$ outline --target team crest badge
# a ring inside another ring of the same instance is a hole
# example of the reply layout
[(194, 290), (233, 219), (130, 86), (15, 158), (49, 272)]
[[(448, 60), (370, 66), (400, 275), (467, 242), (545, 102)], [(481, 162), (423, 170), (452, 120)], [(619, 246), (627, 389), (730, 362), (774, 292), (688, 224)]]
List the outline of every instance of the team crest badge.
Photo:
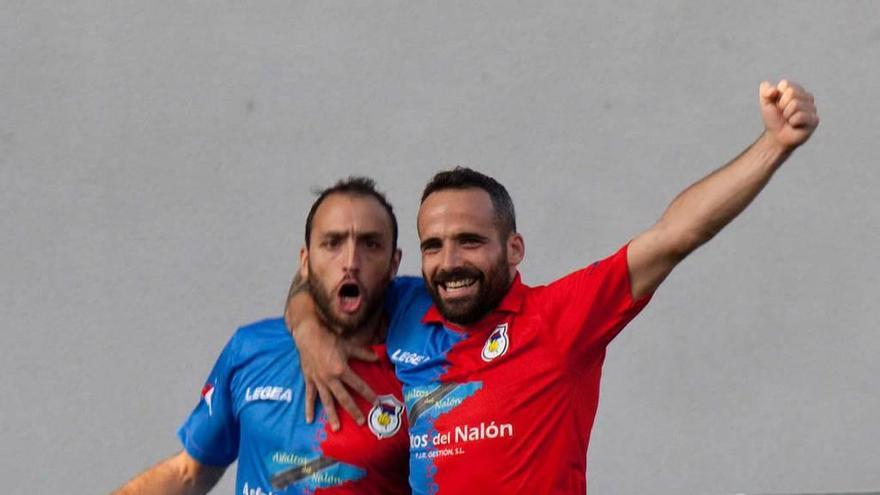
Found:
[(212, 416), (213, 412), (212, 411), (212, 401), (214, 390), (214, 386), (210, 383), (206, 383), (203, 388), (201, 392), (201, 397), (205, 402), (208, 408), (209, 412), (209, 416)]
[(378, 397), (378, 404), (374, 405), (368, 415), (368, 424), (369, 428), (376, 436), (380, 440), (395, 435), (399, 430), (401, 426), (401, 420), (404, 409), (404, 405), (392, 395), (383, 395)]
[(494, 330), (487, 340), (482, 350), (481, 356), (484, 361), (489, 362), (505, 354), (509, 346), (508, 329), (508, 323), (504, 323), (495, 328)]

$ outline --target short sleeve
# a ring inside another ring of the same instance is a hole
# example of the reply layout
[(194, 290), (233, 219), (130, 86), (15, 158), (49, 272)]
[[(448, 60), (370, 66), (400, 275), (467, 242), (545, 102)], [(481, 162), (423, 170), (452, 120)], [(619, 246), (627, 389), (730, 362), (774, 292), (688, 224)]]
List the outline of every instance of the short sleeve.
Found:
[(200, 400), (188, 418), (178, 430), (178, 435), (187, 453), (202, 464), (217, 466), (227, 466), (237, 459), (239, 442), (239, 432), (238, 423), (233, 410), (231, 387), (235, 353), (234, 336), (223, 350), (201, 391)]
[(591, 353), (603, 351), (611, 341), (645, 306), (651, 298), (650, 294), (637, 300), (632, 298), (627, 256), (627, 244), (614, 254), (587, 267), (572, 273), (546, 286), (541, 294), (541, 305), (543, 312), (558, 343), (567, 354), (576, 360), (581, 360)]

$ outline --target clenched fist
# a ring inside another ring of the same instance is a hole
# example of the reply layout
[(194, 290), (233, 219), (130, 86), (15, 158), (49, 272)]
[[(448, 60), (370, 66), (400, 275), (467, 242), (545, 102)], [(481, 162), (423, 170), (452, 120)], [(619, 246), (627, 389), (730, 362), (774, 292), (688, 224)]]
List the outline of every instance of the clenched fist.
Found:
[(759, 95), (761, 111), (766, 130), (766, 135), (777, 145), (786, 151), (790, 151), (802, 144), (807, 140), (819, 124), (819, 119), (814, 102), (813, 95), (800, 86), (786, 80), (782, 80), (775, 86), (766, 81), (761, 83), (759, 90)]

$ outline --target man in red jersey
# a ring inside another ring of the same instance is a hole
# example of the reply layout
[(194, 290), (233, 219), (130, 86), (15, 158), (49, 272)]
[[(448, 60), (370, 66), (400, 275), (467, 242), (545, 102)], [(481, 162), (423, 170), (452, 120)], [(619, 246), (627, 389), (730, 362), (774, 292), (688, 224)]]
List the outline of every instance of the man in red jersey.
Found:
[[(675, 198), (658, 222), (611, 256), (541, 288), (522, 285), (516, 270), (524, 255), (524, 240), (516, 231), (513, 205), (505, 189), (495, 180), (466, 168), (440, 173), (425, 188), (418, 218), (424, 284), (430, 299), (413, 279), (398, 279), (391, 288), (388, 351), (403, 386), (410, 424), (410, 484), (415, 493), (584, 493), (587, 444), (597, 406), (601, 368), (608, 342), (642, 309), (654, 291), (681, 260), (720, 231), (753, 200), (788, 156), (809, 138), (819, 122), (812, 96), (799, 86), (785, 81), (776, 84), (762, 83), (758, 93), (765, 130), (753, 144), (730, 163), (686, 189)], [(358, 385), (341, 365), (342, 348), (313, 322), (292, 319), (296, 339), (310, 358), (305, 371), (326, 404), (333, 394), (347, 410), (350, 400), (341, 383)], [(308, 301), (294, 300), (298, 315), (303, 318)]]

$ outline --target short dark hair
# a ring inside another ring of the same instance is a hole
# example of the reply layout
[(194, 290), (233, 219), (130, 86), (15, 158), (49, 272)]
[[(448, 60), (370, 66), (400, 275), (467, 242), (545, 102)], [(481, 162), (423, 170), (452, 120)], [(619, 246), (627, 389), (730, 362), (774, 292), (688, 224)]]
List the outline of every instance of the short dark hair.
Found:
[(351, 176), (345, 179), (341, 179), (332, 186), (324, 189), (314, 191), (318, 196), (311, 207), (306, 220), (305, 231), (305, 242), (307, 247), (309, 246), (313, 220), (317, 210), (321, 203), (328, 197), (333, 194), (344, 194), (373, 197), (384, 207), (390, 218), (392, 226), (392, 253), (397, 250), (398, 230), (398, 223), (393, 208), (386, 198), (385, 195), (377, 190), (375, 181), (369, 177), (359, 176)]
[(516, 222), (514, 204), (506, 188), (493, 178), (467, 167), (458, 166), (453, 169), (437, 173), (426, 185), (422, 194), (421, 203), (423, 203), (429, 195), (440, 190), (453, 189), (463, 189), (476, 188), (484, 190), (490, 196), (493, 206), (497, 223), (503, 238), (516, 231)]

